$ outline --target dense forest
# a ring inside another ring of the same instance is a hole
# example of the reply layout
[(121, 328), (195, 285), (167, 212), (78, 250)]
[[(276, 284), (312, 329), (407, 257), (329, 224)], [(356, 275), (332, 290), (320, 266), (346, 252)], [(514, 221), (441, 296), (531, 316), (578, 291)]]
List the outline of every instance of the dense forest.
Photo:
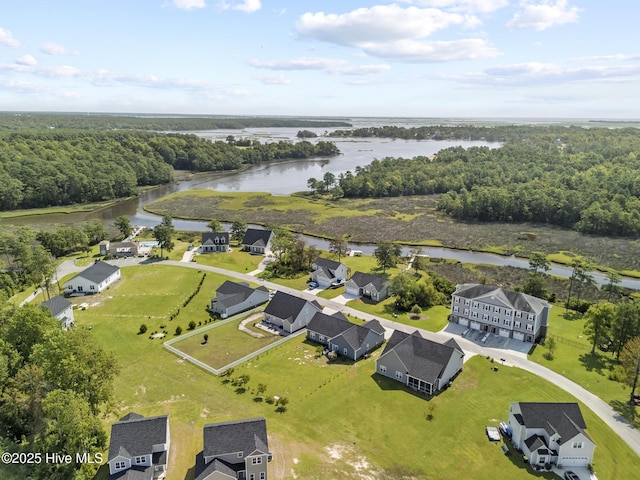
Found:
[(192, 134), (166, 134), (136, 131), (102, 131), (88, 132), (76, 130), (41, 130), (0, 133), (0, 210), (8, 210), (65, 205), (76, 203), (103, 201), (135, 194), (139, 186), (164, 184), (172, 181), (172, 170), (212, 171), (236, 169), (244, 165), (286, 158), (302, 158), (337, 155), (339, 151), (334, 144), (327, 142), (310, 143), (303, 141), (294, 144), (286, 142), (263, 144), (253, 140), (248, 147), (239, 148), (232, 142), (212, 142)]
[(102, 114), (85, 114), (4, 112), (0, 112), (0, 130), (53, 129), (106, 130), (116, 129), (166, 131), (177, 131), (282, 127), (307, 128), (351, 127), (350, 123), (329, 119), (316, 119), (312, 120), (287, 118), (247, 117), (189, 116), (114, 115)]
[[(496, 127), (494, 139), (504, 141), (500, 148), (474, 147), (467, 149), (456, 147), (442, 150), (434, 157), (417, 157), (412, 159), (390, 158), (376, 160), (367, 166), (338, 176), (339, 184), (345, 197), (379, 197), (424, 194), (440, 194), (437, 208), (456, 218), (486, 221), (541, 222), (575, 229), (581, 232), (623, 236), (640, 234), (640, 130), (634, 128), (604, 129), (553, 126), (549, 127)], [(463, 127), (463, 131), (473, 131), (475, 127)], [(490, 139), (485, 135), (473, 138)], [(376, 132), (381, 135), (384, 128)]]

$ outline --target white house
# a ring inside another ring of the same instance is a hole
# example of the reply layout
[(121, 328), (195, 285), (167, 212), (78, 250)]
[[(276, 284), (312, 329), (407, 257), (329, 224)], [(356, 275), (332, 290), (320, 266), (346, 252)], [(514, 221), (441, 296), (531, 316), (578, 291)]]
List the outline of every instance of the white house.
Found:
[(206, 253), (229, 252), (229, 232), (208, 232), (202, 233), (201, 242), (200, 253)]
[(271, 250), (271, 243), (273, 236), (273, 232), (269, 230), (263, 230), (251, 228), (248, 228), (241, 243), (243, 250), (247, 251), (253, 254), (269, 255)]
[(263, 286), (252, 288), (246, 283), (227, 281), (217, 288), (215, 297), (211, 300), (210, 307), (210, 311), (217, 313), (223, 318), (245, 311), (267, 302), (269, 299), (269, 290)]
[(61, 296), (55, 296), (41, 304), (41, 306), (49, 310), (54, 318), (60, 320), (62, 328), (65, 330), (74, 324), (74, 319), (73, 304), (68, 300)]
[(546, 336), (551, 305), (544, 300), (519, 292), (510, 291), (493, 286), (476, 284), (458, 284), (452, 296), (451, 321), (471, 328), (526, 342), (533, 342), (541, 340)]
[(315, 301), (309, 302), (299, 297), (278, 291), (268, 304), (264, 311), (264, 321), (275, 325), (281, 328), (285, 333), (292, 333), (307, 326), (312, 317), (318, 312), (322, 312), (322, 307)]
[(120, 268), (105, 262), (100, 261), (95, 263), (72, 278), (64, 283), (64, 291), (65, 295), (83, 295), (99, 293), (108, 287), (120, 278)]
[(322, 287), (329, 287), (333, 283), (341, 280), (345, 282), (349, 272), (349, 268), (345, 264), (332, 260), (321, 257), (319, 257), (313, 262), (311, 274), (311, 279), (316, 282)]
[(369, 274), (361, 272), (355, 272), (346, 283), (346, 293), (358, 296), (363, 296), (377, 302), (379, 302), (387, 298), (390, 294), (390, 282), (387, 278), (376, 275)]
[(577, 403), (515, 402), (511, 402), (509, 412), (509, 426), (511, 430), (513, 444), (527, 456), (531, 465), (555, 464), (560, 467), (588, 467), (592, 462), (595, 444), (585, 432), (586, 426), (579, 407)]
[(108, 458), (110, 479), (146, 479), (160, 480), (165, 478), (170, 445), (170, 436), (168, 416), (166, 415), (146, 418), (141, 415), (131, 412), (112, 425)]

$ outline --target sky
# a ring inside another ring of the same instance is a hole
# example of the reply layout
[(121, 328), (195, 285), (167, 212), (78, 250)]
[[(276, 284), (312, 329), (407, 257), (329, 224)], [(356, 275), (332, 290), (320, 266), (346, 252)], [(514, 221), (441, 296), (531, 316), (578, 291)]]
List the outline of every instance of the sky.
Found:
[(0, 0), (0, 110), (177, 114), (402, 117), (639, 119), (640, 115), (640, 52), (637, 22), (640, 17), (640, 3), (636, 0), (339, 0)]

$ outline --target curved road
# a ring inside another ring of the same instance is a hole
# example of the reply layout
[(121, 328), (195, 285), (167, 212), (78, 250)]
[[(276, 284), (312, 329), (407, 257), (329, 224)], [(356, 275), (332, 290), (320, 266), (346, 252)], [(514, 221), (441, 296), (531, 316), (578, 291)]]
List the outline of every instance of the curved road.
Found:
[[(484, 345), (479, 345), (455, 333), (460, 330), (459, 326), (451, 324), (443, 331), (436, 333), (417, 328), (424, 337), (442, 342), (454, 337), (468, 357), (477, 354), (505, 360), (503, 364), (520, 368), (547, 380), (571, 394), (586, 405), (620, 436), (623, 441), (640, 457), (640, 431), (627, 422), (622, 416), (601, 399), (579, 385), (563, 376), (549, 369), (527, 359), (526, 353), (505, 349), (494, 348)], [(416, 328), (371, 315), (366, 313), (343, 305), (337, 302), (316, 296), (306, 291), (301, 291), (274, 283), (260, 280), (249, 274), (245, 274), (224, 269), (190, 262), (164, 261), (158, 263), (213, 272), (248, 282), (261, 283), (268, 288), (285, 292), (310, 300), (315, 300), (323, 306), (338, 311), (348, 313), (352, 316), (366, 320), (377, 319), (385, 328), (399, 330), (409, 333), (414, 332)], [(130, 260), (126, 263), (112, 262), (122, 266), (140, 264)]]

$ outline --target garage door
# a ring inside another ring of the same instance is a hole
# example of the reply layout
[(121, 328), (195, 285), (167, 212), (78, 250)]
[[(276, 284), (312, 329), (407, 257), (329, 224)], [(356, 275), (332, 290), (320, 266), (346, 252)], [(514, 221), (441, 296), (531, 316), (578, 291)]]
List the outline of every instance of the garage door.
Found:
[(589, 462), (588, 457), (559, 457), (558, 462), (556, 462), (564, 467), (573, 467), (577, 466), (584, 467), (588, 466)]
[(467, 326), (468, 326), (469, 322), (468, 319), (458, 317), (458, 322), (460, 325)]
[(515, 332), (513, 334), (513, 338), (517, 340), (524, 341), (524, 335), (523, 333)]
[(510, 337), (510, 331), (505, 329), (500, 329), (499, 334), (499, 336), (504, 337)]
[(472, 321), (470, 325), (471, 328), (475, 330), (480, 330), (480, 323)]
[(360, 295), (360, 290), (358, 287), (352, 288), (346, 287), (346, 293), (349, 294), (357, 296)]

